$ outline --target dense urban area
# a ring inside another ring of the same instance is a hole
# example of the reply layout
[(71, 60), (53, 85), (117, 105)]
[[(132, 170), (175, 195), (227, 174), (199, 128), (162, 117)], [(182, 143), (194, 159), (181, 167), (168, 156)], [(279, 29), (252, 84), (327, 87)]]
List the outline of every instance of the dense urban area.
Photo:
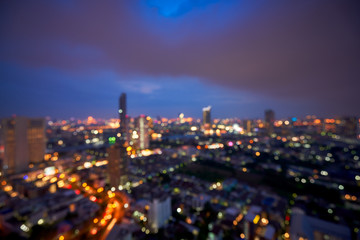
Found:
[(15, 116), (1, 120), (0, 157), (1, 161), (0, 192), (0, 238), (5, 239), (127, 239), (278, 239), (317, 240), (360, 239), (360, 163), (359, 118), (353, 117), (319, 118), (312, 116), (277, 119), (273, 110), (265, 110), (264, 119), (211, 119), (211, 106), (203, 108), (203, 119), (196, 119), (179, 114), (177, 118), (171, 119), (142, 115), (134, 118), (127, 115), (126, 94), (121, 94), (119, 101), (119, 119), (97, 119), (90, 117), (84, 120), (72, 119), (31, 118)]

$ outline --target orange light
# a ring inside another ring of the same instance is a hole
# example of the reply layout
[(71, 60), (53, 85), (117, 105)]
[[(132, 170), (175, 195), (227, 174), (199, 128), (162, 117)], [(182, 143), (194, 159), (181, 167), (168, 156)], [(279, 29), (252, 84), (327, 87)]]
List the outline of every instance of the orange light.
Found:
[(98, 219), (96, 217), (93, 221), (94, 224), (98, 223)]
[(96, 235), (97, 234), (97, 230), (98, 229), (94, 228), (89, 232), (93, 235)]
[(314, 122), (314, 124), (320, 124), (321, 122), (321, 120), (319, 119), (315, 119)]
[(60, 237), (59, 235), (59, 240), (64, 240), (65, 239), (63, 235), (61, 235)]
[(260, 216), (258, 215), (256, 215), (253, 221), (254, 224), (257, 224), (259, 222), (260, 218)]

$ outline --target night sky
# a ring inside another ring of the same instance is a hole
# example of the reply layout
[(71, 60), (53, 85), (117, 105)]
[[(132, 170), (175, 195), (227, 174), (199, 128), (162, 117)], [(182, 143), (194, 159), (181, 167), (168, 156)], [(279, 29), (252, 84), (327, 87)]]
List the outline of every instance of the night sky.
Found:
[(49, 116), (59, 118), (83, 118), (90, 115), (99, 118), (117, 117), (118, 98), (122, 92), (128, 93), (128, 113), (134, 117), (140, 114), (154, 116), (176, 117), (182, 111), (187, 116), (200, 117), (203, 106), (212, 105), (212, 117), (234, 117), (247, 118), (262, 117), (266, 108), (274, 109), (277, 118), (314, 114), (322, 116), (360, 115), (360, 1), (319, 0), (301, 1), (186, 0), (63, 1), (47, 1), (0, 1), (0, 117), (15, 115), (36, 116)]

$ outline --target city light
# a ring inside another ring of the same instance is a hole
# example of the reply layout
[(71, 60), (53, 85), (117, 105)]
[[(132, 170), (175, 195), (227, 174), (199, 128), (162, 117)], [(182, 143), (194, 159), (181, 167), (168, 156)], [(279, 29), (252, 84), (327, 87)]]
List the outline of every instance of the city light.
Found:
[(275, 239), (279, 240), (338, 239), (358, 239), (360, 226), (360, 67), (360, 4), (356, 1), (231, 1), (147, 0), (142, 2), (122, 1), (101, 3), (49, 1), (44, 4), (24, 0), (21, 5), (9, 0), (2, 5), (0, 35), (0, 104), (0, 233), (1, 239), (161, 239)]

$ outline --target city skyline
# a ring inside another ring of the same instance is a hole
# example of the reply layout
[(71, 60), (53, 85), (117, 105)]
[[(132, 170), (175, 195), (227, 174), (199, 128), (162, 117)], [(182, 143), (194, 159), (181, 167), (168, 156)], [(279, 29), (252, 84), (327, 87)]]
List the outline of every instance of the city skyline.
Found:
[[(290, 3), (285, 1), (249, 3), (241, 1), (193, 1), (183, 0), (169, 2), (152, 0), (130, 3), (104, 4), (100, 6), (91, 4), (51, 2), (23, 3), (1, 2), (0, 32), (2, 36), (0, 43), (0, 74), (1, 80), (0, 117), (8, 117), (14, 114), (21, 116), (49, 116), (57, 118), (83, 118), (90, 115), (99, 118), (116, 117), (117, 113), (113, 111), (117, 99), (122, 91), (128, 93), (129, 116), (144, 114), (153, 116), (176, 117), (181, 111), (187, 116), (201, 118), (201, 107), (212, 105), (214, 118), (238, 117), (243, 118), (262, 118), (265, 109), (273, 109), (279, 118), (314, 114), (320, 117), (349, 116), (360, 114), (355, 103), (360, 100), (357, 91), (359, 87), (360, 33), (359, 3), (327, 1), (326, 5), (319, 1)], [(103, 19), (92, 17), (100, 11), (107, 14)]]

